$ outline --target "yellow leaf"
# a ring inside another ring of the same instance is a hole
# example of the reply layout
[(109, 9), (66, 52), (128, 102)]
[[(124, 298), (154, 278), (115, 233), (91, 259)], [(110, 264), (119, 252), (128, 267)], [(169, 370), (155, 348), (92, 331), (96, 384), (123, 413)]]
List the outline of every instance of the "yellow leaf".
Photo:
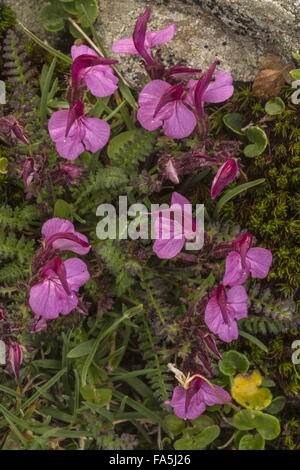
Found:
[(268, 388), (260, 387), (262, 383), (262, 377), (259, 372), (255, 371), (245, 374), (239, 374), (234, 378), (232, 388), (231, 390), (232, 396), (239, 404), (248, 409), (261, 410), (269, 406), (272, 401), (272, 396), (271, 392)]

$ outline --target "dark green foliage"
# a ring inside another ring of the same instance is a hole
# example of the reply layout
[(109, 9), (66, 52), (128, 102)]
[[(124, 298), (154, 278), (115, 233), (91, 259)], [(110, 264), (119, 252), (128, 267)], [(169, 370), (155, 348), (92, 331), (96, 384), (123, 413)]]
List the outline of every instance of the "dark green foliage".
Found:
[[(299, 186), (300, 180), (300, 147), (299, 143), (300, 129), (300, 113), (299, 106), (291, 108), (283, 92), (286, 105), (286, 110), (264, 126), (268, 135), (270, 146), (261, 156), (244, 162), (247, 176), (250, 181), (261, 177), (266, 178), (266, 183), (252, 191), (247, 192), (239, 196), (234, 204), (230, 204), (223, 210), (227, 218), (231, 218), (256, 236), (260, 246), (264, 246), (273, 251), (274, 260), (269, 277), (279, 289), (282, 295), (289, 297), (295, 295), (300, 284), (300, 276), (299, 272), (300, 258), (299, 240), (300, 226), (299, 222), (300, 210)], [(247, 122), (262, 116), (264, 108), (258, 116), (256, 109), (256, 100), (247, 87), (236, 93), (233, 99), (234, 109), (244, 113), (247, 117)]]

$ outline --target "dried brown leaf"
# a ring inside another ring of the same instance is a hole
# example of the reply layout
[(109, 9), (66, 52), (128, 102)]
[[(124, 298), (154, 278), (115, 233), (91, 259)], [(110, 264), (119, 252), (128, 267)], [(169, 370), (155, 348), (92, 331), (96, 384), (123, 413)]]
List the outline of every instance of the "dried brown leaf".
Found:
[(260, 98), (269, 99), (278, 96), (282, 87), (287, 80), (288, 75), (287, 70), (292, 68), (292, 64), (288, 64), (284, 66), (279, 58), (270, 54), (263, 59), (262, 64), (262, 70), (259, 71), (254, 80), (252, 88), (254, 95)]

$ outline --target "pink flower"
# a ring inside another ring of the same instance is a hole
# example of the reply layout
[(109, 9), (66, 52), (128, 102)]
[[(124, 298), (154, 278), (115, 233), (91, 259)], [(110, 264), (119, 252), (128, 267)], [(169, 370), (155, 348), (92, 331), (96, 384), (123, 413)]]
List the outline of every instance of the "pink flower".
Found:
[(20, 369), (23, 359), (23, 355), (22, 346), (17, 342), (15, 341), (10, 344), (9, 349), (9, 360), (14, 374), (17, 379), (19, 379), (19, 375)]
[(238, 329), (236, 320), (246, 317), (248, 313), (248, 297), (244, 287), (240, 286), (232, 287), (227, 293), (223, 283), (216, 288), (207, 304), (205, 311), (205, 323), (212, 332), (218, 335), (221, 340), (228, 342), (235, 340), (238, 336)]
[(84, 115), (84, 105), (80, 100), (69, 110), (61, 110), (53, 113), (48, 123), (48, 128), (51, 139), (56, 143), (56, 148), (60, 156), (69, 160), (75, 160), (83, 151), (88, 150), (94, 153), (104, 147), (108, 141), (110, 134), (110, 128), (107, 122), (97, 118), (88, 117)]
[(216, 72), (214, 81), (212, 81), (213, 75), (218, 62), (214, 62), (208, 70), (203, 75), (199, 80), (190, 80), (188, 84), (189, 92), (187, 97), (187, 101), (197, 112), (198, 116), (202, 117), (204, 114), (204, 105), (206, 102), (211, 103), (219, 103), (224, 101), (231, 97), (234, 91), (231, 74), (228, 72), (220, 71)]
[(231, 183), (237, 177), (238, 173), (238, 167), (237, 163), (235, 159), (230, 159), (224, 163), (219, 169), (214, 178), (211, 188), (211, 198), (214, 199), (218, 196), (225, 186)]
[(188, 389), (181, 386), (176, 386), (174, 389), (171, 401), (166, 401), (165, 404), (172, 406), (175, 414), (182, 419), (195, 419), (201, 415), (206, 410), (206, 406), (211, 406), (217, 404), (223, 404), (231, 400), (231, 396), (222, 388), (214, 384), (209, 384), (201, 378), (196, 376), (188, 385)]
[(84, 45), (78, 46), (74, 45), (71, 49), (71, 54), (73, 59), (72, 70), (72, 86), (76, 88), (80, 86), (80, 82), (84, 82), (93, 95), (99, 97), (103, 97), (108, 96), (114, 93), (118, 86), (118, 79), (109, 65), (116, 63), (119, 61), (102, 58), (92, 49)]
[(71, 258), (63, 262), (60, 258), (53, 258), (40, 270), (39, 275), (41, 282), (33, 286), (30, 290), (29, 304), (35, 314), (46, 319), (50, 319), (57, 318), (59, 314), (67, 315), (78, 305), (78, 299), (76, 293), (82, 285), (86, 283), (90, 277), (85, 263), (81, 260), (77, 258)]
[(192, 133), (196, 125), (196, 119), (194, 113), (185, 106), (185, 99), (186, 93), (184, 89), (181, 85), (177, 85), (173, 86), (162, 80), (153, 80), (143, 88), (139, 96), (139, 108), (137, 117), (142, 127), (150, 131), (154, 130), (162, 126), (165, 134), (170, 137), (179, 139), (186, 137)]
[(69, 221), (64, 219), (58, 218), (52, 218), (43, 224), (42, 229), (42, 233), (44, 237), (45, 248), (51, 247), (56, 250), (69, 250), (82, 255), (87, 254), (90, 250), (90, 245), (86, 236), (80, 233), (75, 231), (74, 225)]
[(233, 250), (227, 255), (226, 260), (225, 274), (223, 280), (223, 285), (237, 286), (244, 283), (250, 275), (254, 278), (264, 279), (268, 275), (270, 267), (272, 263), (272, 252), (266, 249), (257, 247), (251, 249), (252, 239), (252, 234), (248, 233), (236, 238), (232, 243)]
[(164, 44), (172, 40), (176, 30), (176, 25), (174, 24), (159, 31), (151, 31), (147, 32), (147, 25), (151, 12), (151, 11), (148, 7), (143, 14), (137, 20), (132, 38), (126, 38), (115, 41), (112, 47), (112, 52), (123, 54), (138, 54), (143, 58), (148, 66), (154, 66), (156, 63), (151, 53), (151, 49), (159, 45)]
[[(155, 233), (156, 239), (153, 245), (153, 250), (159, 258), (168, 259), (175, 257), (183, 248), (187, 240), (192, 240), (197, 236), (196, 227), (196, 222), (192, 215), (192, 210), (190, 202), (184, 197), (177, 192), (173, 192), (170, 209), (160, 211), (155, 222)], [(172, 219), (171, 217), (173, 213), (175, 217)]]

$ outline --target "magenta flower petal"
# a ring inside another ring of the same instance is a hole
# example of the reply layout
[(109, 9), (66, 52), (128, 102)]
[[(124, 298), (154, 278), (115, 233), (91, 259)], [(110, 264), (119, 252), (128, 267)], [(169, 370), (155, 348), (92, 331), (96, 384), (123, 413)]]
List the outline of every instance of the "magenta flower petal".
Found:
[(86, 149), (94, 153), (104, 147), (108, 141), (110, 136), (110, 128), (107, 122), (99, 119), (98, 118), (84, 117), (83, 120), (85, 134), (84, 135), (83, 142)]
[(50, 219), (46, 222), (44, 223), (42, 227), (41, 232), (44, 237), (46, 241), (53, 235), (60, 232), (70, 232), (74, 233), (74, 226), (70, 221), (56, 217)]
[(227, 300), (229, 308), (233, 312), (236, 319), (241, 319), (247, 317), (248, 313), (248, 296), (246, 291), (244, 287), (240, 285), (231, 288), (227, 293)]
[(205, 323), (211, 331), (219, 336), (219, 338), (226, 342), (230, 342), (238, 337), (238, 328), (235, 320), (247, 316), (247, 308), (248, 298), (245, 290), (242, 286), (234, 287), (227, 292), (226, 291), (224, 285), (220, 285), (213, 293), (207, 304), (205, 311)]
[(222, 102), (226, 100), (232, 96), (234, 91), (232, 75), (228, 72), (218, 71), (215, 75), (215, 80), (209, 84), (203, 95), (203, 101), (211, 103), (218, 103)]
[(146, 42), (148, 42), (150, 48), (152, 48), (159, 45), (164, 44), (172, 40), (177, 28), (176, 24), (173, 24), (161, 30), (157, 31), (150, 31), (146, 33)]
[(71, 48), (71, 56), (74, 61), (78, 56), (85, 55), (91, 55), (96, 57), (100, 57), (99, 56), (96, 52), (96, 51), (85, 45), (81, 45), (79, 46), (73, 45)]
[(175, 205), (176, 204), (180, 205), (183, 211), (187, 211), (191, 206), (191, 205), (190, 201), (179, 193), (173, 191), (171, 201), (171, 206)]
[(54, 112), (51, 116), (48, 122), (48, 128), (51, 139), (55, 142), (59, 142), (64, 140), (65, 139), (66, 127), (68, 119), (69, 111), (67, 110), (61, 110)]
[(203, 75), (198, 81), (194, 90), (194, 98), (195, 108), (200, 117), (201, 116), (202, 116), (204, 112), (204, 95), (211, 81), (216, 67), (218, 63), (216, 60), (210, 67)]
[(150, 8), (147, 8), (144, 13), (140, 16), (136, 22), (133, 34), (133, 40), (135, 47), (138, 52), (143, 58), (148, 65), (155, 65), (155, 63), (148, 48), (145, 43), (146, 39), (147, 22), (148, 23), (151, 12)]
[(249, 264), (251, 274), (253, 278), (260, 278), (260, 279), (264, 278), (268, 275), (272, 261), (272, 254), (269, 250), (262, 248), (259, 247), (255, 248), (250, 248), (247, 253), (246, 258), (248, 266)]
[(125, 54), (131, 54), (136, 55), (134, 54), (139, 54), (135, 46), (132, 38), (123, 38), (125, 39), (120, 39), (115, 41), (112, 46), (112, 50), (114, 53)]
[(230, 342), (238, 338), (238, 330), (236, 321), (230, 316), (228, 317), (228, 321), (227, 325), (224, 321), (220, 307), (215, 297), (212, 297), (209, 301), (206, 307), (205, 312), (205, 322), (208, 327), (211, 331), (219, 336), (219, 338), (225, 342)]
[(46, 319), (52, 319), (57, 318), (59, 314), (68, 314), (77, 306), (78, 300), (76, 294), (72, 293), (69, 297), (65, 292), (61, 284), (58, 284), (50, 279), (47, 279), (42, 282), (33, 286), (30, 291), (29, 304), (36, 315), (43, 317)]
[(185, 106), (181, 100), (176, 100), (176, 101), (165, 106), (165, 108), (169, 107), (171, 112), (169, 118), (164, 120), (163, 127), (164, 132), (167, 136), (178, 139), (184, 138), (190, 135), (193, 131), (196, 125), (196, 119), (194, 113)]
[(223, 400), (217, 395), (209, 384), (205, 382), (201, 385), (201, 390), (203, 398), (203, 400), (207, 406), (212, 406), (216, 404), (223, 404), (229, 401), (229, 403), (232, 399), (229, 393), (219, 386), (214, 384), (213, 385), (214, 388), (220, 396), (225, 398)]
[(236, 286), (244, 283), (247, 279), (249, 275), (249, 271), (246, 266), (243, 266), (241, 257), (239, 253), (232, 251), (227, 255), (226, 259), (225, 272), (223, 280), (223, 284), (226, 286), (228, 285), (232, 286)]
[(83, 78), (88, 88), (94, 96), (99, 97), (111, 96), (118, 87), (118, 79), (113, 73), (109, 66), (101, 65), (97, 65), (90, 68), (85, 74)]
[(138, 120), (143, 127), (148, 130), (154, 130), (161, 126), (163, 121), (158, 116), (154, 117), (156, 109), (164, 93), (171, 88), (171, 85), (161, 80), (153, 80), (144, 87), (140, 93), (138, 101), (139, 105), (139, 109), (137, 115)]
[(224, 187), (232, 182), (237, 177), (238, 173), (238, 166), (235, 159), (229, 159), (220, 167), (217, 173), (214, 178), (211, 188), (211, 195), (212, 199), (216, 198), (224, 188)]
[(175, 414), (182, 419), (195, 419), (201, 415), (205, 411), (206, 407), (205, 405), (197, 393), (194, 394), (190, 400), (189, 403), (188, 409), (186, 409), (187, 391), (182, 387), (178, 386), (174, 388), (174, 389), (171, 401), (166, 401), (165, 404), (172, 406)]
[(155, 227), (156, 239), (153, 245), (153, 250), (159, 258), (164, 259), (170, 259), (176, 256), (183, 248), (186, 240), (183, 234), (183, 229), (182, 225), (175, 220), (169, 220), (168, 218), (159, 216), (155, 222)]
[(73, 291), (77, 292), (81, 286), (85, 284), (90, 278), (87, 266), (81, 259), (75, 257), (67, 259), (64, 263), (66, 270), (67, 280), (70, 287)]
[(45, 239), (47, 247), (50, 243), (54, 249), (59, 250), (65, 250), (72, 251), (78, 254), (87, 254), (90, 250), (90, 246), (88, 240), (86, 236), (80, 233), (75, 231), (73, 224), (67, 220), (59, 218), (52, 218), (43, 224), (42, 233)]

